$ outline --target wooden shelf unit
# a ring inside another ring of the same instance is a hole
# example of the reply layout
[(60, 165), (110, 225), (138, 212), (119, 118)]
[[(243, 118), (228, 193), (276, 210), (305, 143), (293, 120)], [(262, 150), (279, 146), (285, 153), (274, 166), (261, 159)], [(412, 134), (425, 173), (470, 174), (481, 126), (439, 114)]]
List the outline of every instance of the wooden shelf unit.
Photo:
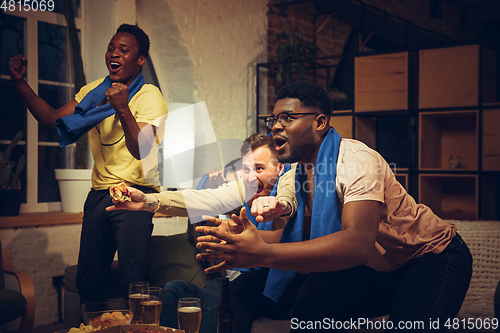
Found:
[[(455, 171), (466, 170), (470, 171), (478, 169), (478, 110), (472, 110), (469, 111), (423, 112), (419, 114), (420, 127), (419, 132), (419, 170), (453, 170)], [(453, 163), (452, 159), (460, 162)]]
[(500, 133), (497, 126), (500, 124), (500, 109), (484, 109), (482, 115), (482, 171), (500, 171)]
[(397, 181), (408, 191), (408, 174), (404, 173), (402, 173), (396, 172), (395, 175)]
[(462, 175), (440, 174), (419, 174), (419, 195), (418, 202), (422, 203), (430, 207), (441, 219), (478, 220), (478, 179), (477, 175)]
[[(497, 102), (497, 56), (496, 51), (478, 44), (460, 46), (421, 50), (419, 54), (419, 93), (418, 98), (419, 108), (465, 107), (469, 106), (473, 107), (479, 104)], [(480, 90), (480, 76), (482, 80), (481, 85), (482, 94)]]
[[(343, 137), (352, 137), (363, 142), (378, 151), (395, 170), (396, 178), (417, 201), (427, 205), (442, 218), (472, 220), (483, 218), (500, 219), (500, 138), (497, 126), (500, 122), (500, 90), (497, 83), (498, 78), (497, 51), (478, 44), (417, 50), (378, 55), (359, 56), (354, 59), (355, 70), (353, 111), (346, 113), (337, 114), (333, 112), (331, 123)], [(449, 162), (459, 156), (460, 164)]]
[(419, 97), (418, 95), (419, 108), (431, 108), (473, 106), (478, 105), (479, 75), (479, 45), (462, 46), (423, 50), (419, 51)]
[(355, 85), (354, 89), (355, 95), (355, 111), (375, 111), (400, 110), (408, 108), (408, 52), (402, 52), (398, 53), (394, 53), (371, 56), (355, 57)]
[(347, 115), (335, 115), (337, 116), (332, 116), (330, 120), (330, 126), (334, 127), (335, 129), (342, 138), (353, 138), (352, 126), (353, 116)]

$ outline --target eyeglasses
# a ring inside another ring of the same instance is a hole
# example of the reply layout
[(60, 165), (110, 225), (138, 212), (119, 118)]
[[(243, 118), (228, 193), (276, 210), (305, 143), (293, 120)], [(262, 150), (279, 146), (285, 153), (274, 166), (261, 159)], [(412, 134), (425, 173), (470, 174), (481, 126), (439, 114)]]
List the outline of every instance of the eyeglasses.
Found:
[(271, 130), (276, 122), (276, 121), (283, 127), (289, 126), (291, 122), (296, 119), (294, 116), (299, 115), (308, 115), (313, 114), (316, 116), (320, 114), (315, 112), (303, 113), (289, 113), (288, 110), (277, 115), (277, 117), (270, 116), (265, 119), (266, 126)]

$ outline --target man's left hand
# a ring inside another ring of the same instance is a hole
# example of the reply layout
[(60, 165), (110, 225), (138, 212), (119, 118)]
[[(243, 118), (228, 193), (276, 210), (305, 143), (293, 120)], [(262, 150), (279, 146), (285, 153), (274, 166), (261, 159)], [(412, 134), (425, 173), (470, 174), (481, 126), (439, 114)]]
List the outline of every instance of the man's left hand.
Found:
[[(246, 209), (242, 208), (239, 216), (233, 215), (232, 218), (235, 223), (239, 224), (243, 227), (243, 231), (239, 234), (231, 233), (215, 228), (205, 227), (201, 230), (203, 227), (197, 230), (203, 231), (207, 236), (200, 237), (199, 240), (204, 240), (197, 243), (197, 248), (211, 251), (207, 253), (200, 253), (195, 257), (199, 260), (204, 260), (223, 261), (220, 263), (204, 270), (208, 274), (227, 269), (234, 268), (249, 268), (262, 266), (262, 258), (261, 254), (269, 244), (265, 243), (260, 236), (256, 227), (248, 218), (246, 214)], [(220, 244), (208, 241), (214, 239), (221, 240)]]

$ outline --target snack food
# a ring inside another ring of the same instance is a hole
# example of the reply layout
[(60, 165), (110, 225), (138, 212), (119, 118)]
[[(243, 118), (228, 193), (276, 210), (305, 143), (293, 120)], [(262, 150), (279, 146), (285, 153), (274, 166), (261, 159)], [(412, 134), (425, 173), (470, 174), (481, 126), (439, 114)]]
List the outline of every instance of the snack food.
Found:
[(115, 200), (120, 202), (131, 201), (130, 193), (129, 192), (125, 184), (123, 182), (117, 185), (112, 185), (109, 189), (111, 198)]
[(93, 328), (92, 326), (81, 323), (79, 327), (78, 328), (74, 327), (69, 329), (68, 333), (83, 333), (92, 332), (96, 330), (97, 330), (97, 328)]
[(129, 324), (132, 318), (130, 314), (123, 314), (119, 311), (110, 313), (108, 312), (104, 313), (100, 316), (93, 318), (91, 322), (90, 321), (90, 326), (96, 328), (100, 327), (105, 328), (116, 326)]

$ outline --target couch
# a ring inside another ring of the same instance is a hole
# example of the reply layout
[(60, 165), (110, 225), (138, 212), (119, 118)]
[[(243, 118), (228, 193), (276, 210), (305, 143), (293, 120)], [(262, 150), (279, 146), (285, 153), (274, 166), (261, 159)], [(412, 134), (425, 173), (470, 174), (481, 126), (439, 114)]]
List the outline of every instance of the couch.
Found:
[[(474, 259), (473, 265), (474, 269), (470, 286), (462, 307), (457, 318), (474, 319), (484, 322), (485, 319), (491, 320), (495, 315), (493, 307), (497, 308), (497, 319), (500, 311), (500, 287), (496, 287), (500, 280), (500, 221), (449, 221), (456, 225), (460, 234), (469, 247)], [(194, 259), (196, 250), (186, 233), (178, 235), (170, 236), (153, 236), (149, 262), (149, 282), (153, 285), (162, 286), (169, 281), (179, 279), (194, 283), (201, 286), (205, 285), (212, 279), (204, 275), (201, 263)], [(65, 327), (78, 326), (65, 318), (72, 313), (79, 317), (79, 300), (77, 290), (74, 282), (76, 275), (76, 266), (70, 266), (65, 273), (65, 294), (64, 299)], [(252, 333), (277, 333), (290, 331), (290, 322), (259, 318), (254, 321)], [(111, 285), (109, 298), (119, 295), (119, 291), (114, 291)], [(116, 270), (112, 270), (109, 281), (116, 281)], [(484, 331), (494, 332), (493, 329), (486, 330), (482, 329)]]

